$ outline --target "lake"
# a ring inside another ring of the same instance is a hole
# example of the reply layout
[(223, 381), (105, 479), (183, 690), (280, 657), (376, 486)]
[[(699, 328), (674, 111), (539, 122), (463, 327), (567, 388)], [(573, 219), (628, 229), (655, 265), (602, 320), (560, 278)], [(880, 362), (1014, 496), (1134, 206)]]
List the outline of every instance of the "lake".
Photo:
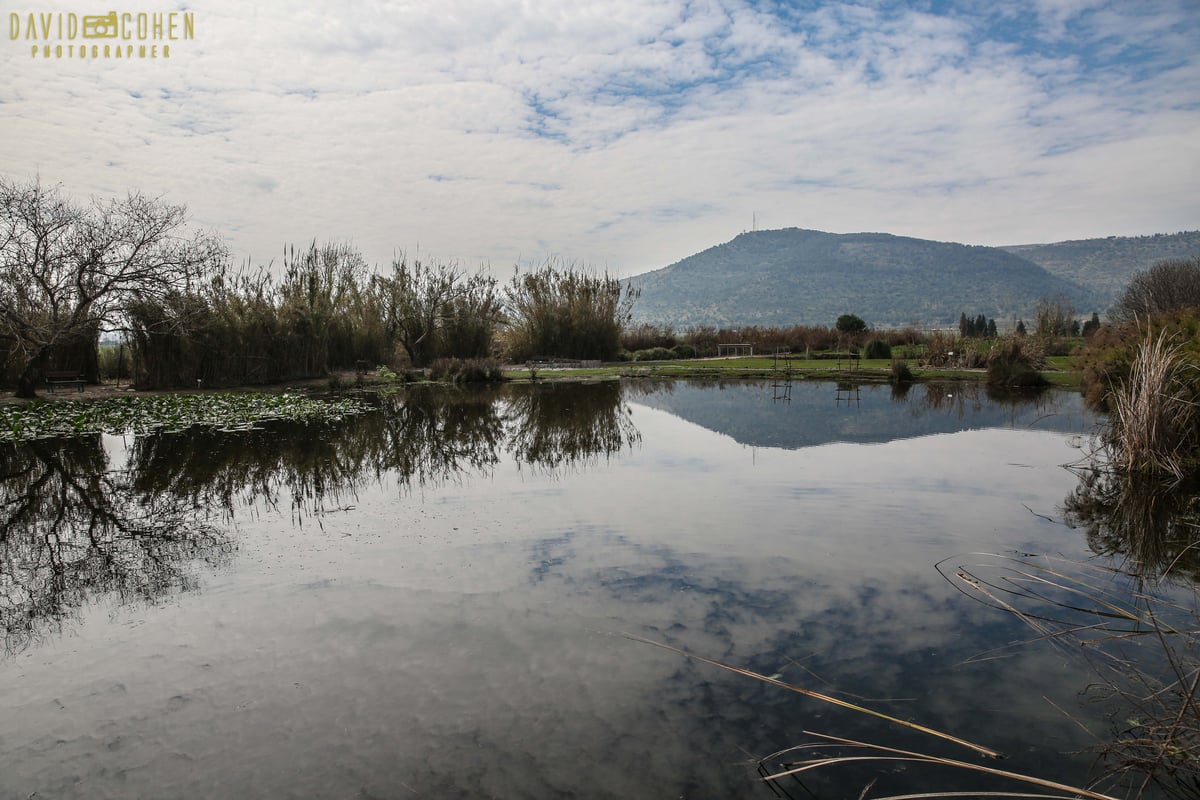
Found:
[[(919, 385), (902, 394), (882, 386), (749, 383), (630, 383), (511, 385), (477, 390), (415, 387), (376, 401), (369, 412), (326, 423), (267, 423), (249, 431), (190, 430), (137, 437), (100, 435), (5, 446), (0, 590), (6, 647), (0, 659), (0, 796), (25, 798), (615, 798), (854, 797), (877, 773), (863, 763), (769, 786), (760, 781), (758, 759), (805, 739), (804, 730), (913, 748), (1074, 783), (1094, 775), (1092, 746), (1110, 729), (1110, 705), (1089, 695), (1087, 666), (1068, 649), (1038, 642), (1025, 621), (960, 592), (953, 566), (1044, 555), (1101, 566), (1121, 559), (1093, 554), (1086, 530), (1064, 524), (1064, 503), (1081, 481), (1066, 465), (1081, 461), (1096, 420), (1070, 392), (993, 399), (975, 384)], [(942, 730), (1007, 754), (996, 763), (963, 748), (624, 636), (657, 641)], [(877, 785), (906, 789), (996, 788), (970, 774), (886, 764)]]

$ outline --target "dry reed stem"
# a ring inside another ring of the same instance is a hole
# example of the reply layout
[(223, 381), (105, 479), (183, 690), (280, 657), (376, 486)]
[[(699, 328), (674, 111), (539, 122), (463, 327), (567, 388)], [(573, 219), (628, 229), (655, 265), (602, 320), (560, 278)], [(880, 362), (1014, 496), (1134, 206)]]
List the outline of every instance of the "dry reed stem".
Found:
[[(875, 751), (876, 755), (820, 758), (798, 763), (797, 767), (767, 776), (763, 779), (770, 781), (831, 765), (868, 761), (915, 762), (943, 766), (950, 766), (1004, 778), (1066, 793), (1072, 798), (1088, 798), (1092, 800), (1117, 800), (1117, 798), (1097, 792), (1023, 774), (967, 762), (879, 745), (804, 730), (804, 734), (848, 747)], [(981, 793), (967, 792), (956, 796), (976, 796)], [(1000, 793), (994, 796), (1022, 796), (1014, 793)], [(899, 800), (900, 795), (877, 800)], [(938, 795), (910, 795), (914, 797), (933, 796)], [(803, 745), (792, 750), (805, 749)]]
[[(1110, 602), (1111, 594), (1087, 581), (1019, 558), (996, 557), (1007, 565), (999, 569), (1016, 576), (984, 579), (963, 566), (951, 573), (938, 564), (939, 571), (963, 592), (992, 607), (1009, 611), (1046, 638), (1087, 644), (1150, 635), (1157, 639), (1173, 676), (1169, 682), (1158, 683), (1113, 652), (1096, 650), (1111, 662), (1109, 668), (1137, 681), (1138, 687), (1122, 687), (1119, 680), (1105, 679), (1105, 686), (1129, 703), (1133, 716), (1130, 730), (1102, 749), (1119, 760), (1109, 775), (1140, 773), (1140, 784), (1131, 796), (1141, 799), (1156, 781), (1169, 791), (1175, 783), (1183, 798), (1192, 796), (1187, 780), (1200, 774), (1200, 710), (1195, 693), (1200, 689), (1200, 667), (1189, 656), (1200, 634), (1189, 626), (1170, 625), (1162, 616), (1164, 610), (1194, 614), (1194, 610), (1136, 591), (1130, 593), (1128, 602)], [(1101, 618), (1095, 625), (1081, 625), (1044, 613), (1035, 615), (1013, 605), (1020, 600), (1088, 614)], [(1070, 602), (1039, 591), (1038, 586), (1052, 586), (1068, 595)], [(1079, 634), (1096, 631), (1107, 635), (1094, 640)], [(1090, 601), (1091, 606), (1077, 605), (1076, 596)], [(957, 584), (961, 583), (974, 590), (974, 594)], [(970, 569), (993, 566), (981, 563)], [(1011, 602), (1004, 595), (1015, 597)]]
[(1127, 380), (1122, 384), (1111, 388), (1113, 411), (1106, 438), (1115, 456), (1115, 466), (1119, 471), (1165, 473), (1178, 482), (1186, 476), (1185, 460), (1192, 442), (1189, 434), (1195, 423), (1196, 405), (1188, 400), (1187, 381), (1182, 374), (1187, 366), (1181, 357), (1182, 345), (1171, 342), (1166, 334), (1155, 337), (1147, 326), (1146, 339), (1139, 344)]
[(626, 638), (665, 649), (686, 657), (738, 674), (756, 679), (775, 686), (854, 711), (865, 714), (955, 743), (991, 758), (1003, 758), (1001, 753), (934, 729), (904, 720), (824, 694), (793, 685), (749, 670), (690, 653), (674, 646), (631, 634), (625, 633)]

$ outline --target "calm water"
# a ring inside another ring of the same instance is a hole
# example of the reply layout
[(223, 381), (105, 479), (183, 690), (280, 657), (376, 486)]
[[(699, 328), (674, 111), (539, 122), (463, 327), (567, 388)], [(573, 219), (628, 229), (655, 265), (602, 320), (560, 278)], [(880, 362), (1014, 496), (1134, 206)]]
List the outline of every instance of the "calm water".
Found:
[[(619, 636), (633, 633), (819, 690), (838, 693), (1009, 753), (1003, 767), (1085, 781), (1094, 757), (1069, 754), (1095, 743), (1064, 711), (1105, 733), (1105, 709), (1085, 696), (1087, 669), (1061, 648), (1007, 644), (1032, 637), (1018, 619), (965, 597), (934, 568), (938, 561), (975, 552), (1092, 556), (1085, 531), (1062, 524), (1063, 504), (1080, 480), (1062, 465), (1075, 461), (1094, 422), (1071, 393), (1051, 393), (1035, 400), (991, 400), (978, 387), (917, 387), (901, 398), (882, 388), (796, 383), (786, 396), (769, 384), (681, 384), (509, 387), (480, 392), (413, 390), (367, 414), (334, 424), (45, 442), (5, 450), (0, 588), (6, 648), (0, 666), (0, 797), (46, 798), (773, 797), (756, 773), (756, 759), (800, 741), (805, 730), (919, 747), (976, 761), (968, 752)], [(977, 779), (888, 768), (888, 786), (933, 788), (980, 787)], [(819, 797), (855, 796), (873, 774), (859, 767), (806, 782)]]

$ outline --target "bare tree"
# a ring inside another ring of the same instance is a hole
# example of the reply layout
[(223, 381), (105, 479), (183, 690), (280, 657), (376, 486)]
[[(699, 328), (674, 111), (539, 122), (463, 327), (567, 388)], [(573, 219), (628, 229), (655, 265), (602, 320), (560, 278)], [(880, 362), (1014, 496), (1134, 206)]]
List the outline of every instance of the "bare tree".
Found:
[(1073, 305), (1065, 295), (1059, 294), (1052, 297), (1044, 297), (1040, 299), (1037, 307), (1035, 331), (1040, 336), (1065, 336), (1070, 334), (1076, 311)]
[(429, 365), (442, 349), (456, 354), (459, 342), (439, 342), (439, 336), (453, 335), (461, 325), (450, 324), (465, 314), (482, 326), (480, 336), (489, 339), (499, 313), (495, 290), (495, 279), (484, 274), (466, 275), (455, 265), (415, 260), (410, 264), (402, 254), (393, 262), (391, 275), (374, 277), (373, 282), (389, 337), (403, 346), (413, 366), (422, 367)]
[(1148, 270), (1136, 274), (1109, 314), (1110, 318), (1118, 324), (1132, 321), (1159, 313), (1189, 308), (1200, 308), (1200, 255), (1185, 259), (1175, 259), (1158, 262)]
[(186, 234), (186, 209), (133, 192), (124, 198), (79, 205), (61, 196), (58, 187), (45, 188), (38, 179), (24, 185), (0, 179), (0, 338), (18, 369), (17, 394), (22, 397), (35, 397), (37, 383), (54, 351), (78, 343), (82, 337), (94, 336), (101, 323), (115, 320), (131, 300), (161, 298), (173, 290), (186, 289), (225, 260), (224, 245), (213, 234)]

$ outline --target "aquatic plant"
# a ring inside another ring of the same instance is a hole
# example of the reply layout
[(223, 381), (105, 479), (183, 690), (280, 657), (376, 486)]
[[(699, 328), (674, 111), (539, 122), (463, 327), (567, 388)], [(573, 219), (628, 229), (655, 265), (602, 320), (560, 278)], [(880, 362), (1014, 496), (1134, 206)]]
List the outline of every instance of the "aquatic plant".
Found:
[(1183, 344), (1164, 332), (1157, 335), (1148, 327), (1136, 351), (1127, 378), (1110, 389), (1109, 400), (1112, 412), (1102, 435), (1110, 466), (1120, 472), (1160, 474), (1182, 481), (1200, 448), (1200, 433), (1197, 429), (1197, 396), (1200, 383), (1200, 367), (1183, 359)]
[(265, 420), (297, 420), (336, 419), (367, 410), (361, 402), (348, 399), (317, 399), (295, 394), (230, 393), (226, 394), (174, 395), (116, 398), (93, 402), (68, 401), (21, 406), (11, 405), (0, 406), (0, 441), (14, 442), (98, 433), (137, 434), (158, 430), (175, 431), (195, 426), (206, 426), (224, 430), (248, 429)]

